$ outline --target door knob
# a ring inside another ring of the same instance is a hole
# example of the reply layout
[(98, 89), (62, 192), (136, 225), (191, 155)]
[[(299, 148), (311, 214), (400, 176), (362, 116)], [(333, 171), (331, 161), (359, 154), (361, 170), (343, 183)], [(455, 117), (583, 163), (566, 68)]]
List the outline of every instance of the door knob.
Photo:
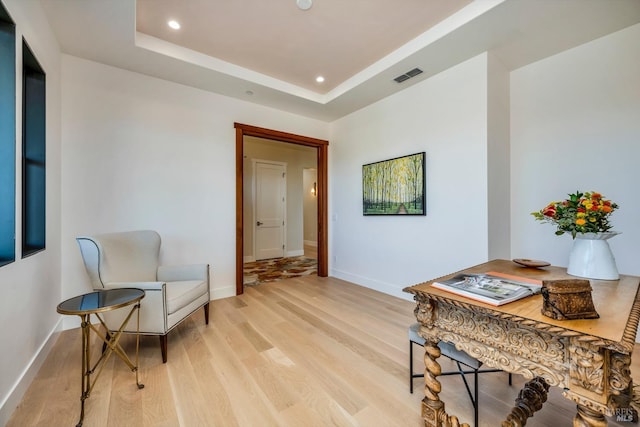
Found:
[(261, 221), (257, 221), (256, 225), (257, 223), (257, 226), (259, 226), (263, 224)]

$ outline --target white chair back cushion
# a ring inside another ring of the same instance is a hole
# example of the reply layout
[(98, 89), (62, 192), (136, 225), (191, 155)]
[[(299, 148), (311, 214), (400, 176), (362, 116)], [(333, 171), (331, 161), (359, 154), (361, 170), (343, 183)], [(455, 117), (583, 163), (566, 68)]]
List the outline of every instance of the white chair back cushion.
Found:
[(156, 281), (161, 240), (160, 236), (157, 232), (150, 230), (135, 231), (103, 234), (92, 236), (82, 236), (77, 238), (87, 271), (91, 279), (93, 288), (102, 288), (105, 283), (118, 282), (143, 282)]

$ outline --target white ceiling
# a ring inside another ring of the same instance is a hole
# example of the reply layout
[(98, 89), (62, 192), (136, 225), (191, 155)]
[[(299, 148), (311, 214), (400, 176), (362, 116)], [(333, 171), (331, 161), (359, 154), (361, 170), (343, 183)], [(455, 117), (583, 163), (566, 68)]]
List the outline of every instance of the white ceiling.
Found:
[[(324, 94), (356, 74), (456, 12), (472, 0), (403, 0), (399, 1), (379, 0), (319, 0), (307, 11), (299, 10), (294, 0), (251, 1), (247, 0), (225, 1), (199, 0), (136, 0), (136, 23), (137, 31), (301, 87), (316, 92)], [(177, 32), (166, 24), (172, 18), (183, 25)], [(314, 81), (317, 74), (325, 77), (324, 83), (319, 84)]]
[[(310, 10), (297, 9), (295, 0), (50, 0), (40, 0), (63, 52), (102, 63), (326, 121), (337, 119), (485, 51), (491, 51), (511, 70), (640, 22), (640, 0), (315, 0)], [(396, 83), (393, 78), (418, 66), (423, 73), (403, 83)], [(177, 19), (183, 27), (177, 31), (169, 29), (166, 24), (169, 19)], [(327, 78), (322, 85), (313, 81), (318, 74)]]

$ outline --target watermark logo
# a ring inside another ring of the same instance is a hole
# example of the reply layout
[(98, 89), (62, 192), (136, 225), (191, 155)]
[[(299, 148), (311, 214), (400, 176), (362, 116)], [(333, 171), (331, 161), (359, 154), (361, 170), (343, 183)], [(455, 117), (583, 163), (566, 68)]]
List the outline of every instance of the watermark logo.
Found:
[(616, 408), (615, 411), (615, 416), (616, 422), (633, 422), (637, 420), (636, 415), (637, 417), (636, 412), (634, 409), (630, 408)]

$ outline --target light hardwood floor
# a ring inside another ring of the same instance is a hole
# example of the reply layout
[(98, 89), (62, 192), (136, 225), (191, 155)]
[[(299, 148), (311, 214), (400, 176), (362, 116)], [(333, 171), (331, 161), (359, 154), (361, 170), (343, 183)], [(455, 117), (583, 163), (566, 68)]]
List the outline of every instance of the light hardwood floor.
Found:
[[(141, 391), (136, 388), (134, 374), (119, 360), (111, 359), (86, 403), (85, 426), (296, 426), (419, 426), (423, 381), (416, 378), (414, 395), (408, 391), (408, 326), (415, 321), (412, 302), (389, 296), (333, 278), (309, 276), (246, 288), (243, 296), (212, 301), (210, 324), (205, 326), (201, 309), (169, 335), (168, 364), (162, 364), (157, 337), (143, 337), (141, 341), (140, 377), (145, 386)], [(72, 426), (77, 422), (80, 408), (80, 330), (62, 332), (42, 368), (7, 426)], [(515, 374), (513, 386), (508, 386), (507, 375), (501, 372), (481, 375), (480, 420), (481, 426), (497, 426), (510, 409), (525, 379)], [(571, 426), (576, 406), (562, 397), (558, 389), (552, 388), (548, 402), (526, 426)], [(459, 377), (441, 377), (448, 412), (457, 414), (466, 422), (472, 421), (472, 408)], [(416, 347), (415, 368), (423, 369), (420, 347)], [(134, 339), (127, 336), (123, 343), (128, 350), (133, 349)], [(609, 423), (614, 426), (624, 426), (630, 423)], [(635, 363), (631, 371), (639, 372)]]

